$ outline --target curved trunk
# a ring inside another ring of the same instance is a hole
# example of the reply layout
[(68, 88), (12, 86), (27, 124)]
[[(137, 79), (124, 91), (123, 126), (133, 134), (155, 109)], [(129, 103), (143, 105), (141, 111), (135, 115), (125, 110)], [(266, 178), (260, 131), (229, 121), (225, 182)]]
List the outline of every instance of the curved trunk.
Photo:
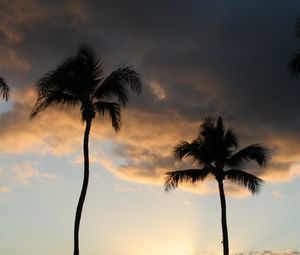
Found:
[(86, 126), (84, 136), (83, 144), (84, 164), (84, 176), (83, 183), (78, 203), (76, 211), (74, 227), (74, 255), (79, 255), (79, 228), (83, 205), (84, 203), (87, 190), (89, 178), (89, 153), (88, 148), (89, 136), (92, 120), (87, 120), (86, 122)]
[(221, 207), (221, 220), (222, 228), (223, 242), (222, 240), (223, 246), (223, 255), (229, 255), (229, 251), (228, 232), (227, 228), (226, 209), (226, 203), (224, 190), (223, 183), (221, 180), (217, 182), (219, 183), (218, 184), (220, 197)]

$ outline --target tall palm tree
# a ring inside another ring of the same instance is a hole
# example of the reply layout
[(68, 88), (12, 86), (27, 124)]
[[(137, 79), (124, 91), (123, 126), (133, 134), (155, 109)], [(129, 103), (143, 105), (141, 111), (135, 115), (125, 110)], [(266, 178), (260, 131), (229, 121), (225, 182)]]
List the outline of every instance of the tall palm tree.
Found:
[[(289, 62), (288, 67), (288, 68), (290, 72), (293, 77), (294, 78), (298, 78), (298, 76), (300, 72), (300, 48), (298, 48)], [(299, 38), (300, 38), (300, 18), (298, 18), (296, 24), (296, 37)]]
[(174, 154), (176, 159), (191, 158), (199, 168), (182, 170), (169, 172), (166, 174), (165, 187), (166, 191), (177, 188), (179, 184), (184, 182), (193, 183), (205, 180), (209, 174), (214, 176), (218, 184), (221, 206), (221, 217), (223, 240), (223, 255), (229, 255), (229, 249), (227, 223), (226, 216), (226, 204), (223, 181), (228, 180), (250, 190), (255, 195), (258, 191), (263, 181), (259, 178), (240, 169), (243, 164), (251, 160), (257, 162), (259, 166), (263, 167), (266, 163), (267, 159), (267, 149), (263, 146), (258, 144), (254, 144), (237, 151), (238, 143), (236, 136), (230, 129), (225, 129), (221, 117), (217, 119), (208, 116), (200, 126), (200, 131), (197, 137), (191, 143), (182, 141), (174, 147)]
[[(94, 52), (90, 47), (84, 45), (79, 47), (76, 55), (68, 58), (55, 68), (47, 73), (37, 82), (36, 87), (38, 94), (37, 100), (31, 114), (31, 118), (35, 117), (36, 115), (50, 106), (56, 106), (60, 105), (71, 107), (80, 106), (80, 111), (82, 120), (85, 124), (85, 129), (83, 143), (84, 165), (84, 176), (83, 183), (75, 215), (74, 232), (74, 255), (79, 255), (79, 228), (82, 210), (87, 190), (89, 178), (89, 154), (88, 149), (89, 135), (92, 123), (96, 115), (104, 116), (108, 115), (112, 122), (112, 126), (115, 131), (119, 131), (121, 127), (121, 106), (125, 106), (128, 100), (128, 87), (135, 92), (140, 94), (142, 86), (141, 80), (137, 72), (130, 67), (122, 67), (115, 70), (106, 78), (103, 75), (103, 70), (101, 61), (97, 58)], [(115, 98), (117, 102), (110, 101)]]
[(7, 101), (9, 97), (9, 93), (10, 89), (5, 80), (1, 75), (0, 78), (0, 95), (2, 95), (3, 99), (5, 99)]

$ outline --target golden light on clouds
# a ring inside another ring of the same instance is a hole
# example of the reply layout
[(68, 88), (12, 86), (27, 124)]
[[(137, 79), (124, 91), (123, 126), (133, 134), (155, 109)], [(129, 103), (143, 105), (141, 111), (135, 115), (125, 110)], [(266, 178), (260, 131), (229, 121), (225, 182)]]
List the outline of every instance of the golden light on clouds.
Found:
[(158, 100), (162, 100), (166, 99), (166, 93), (162, 86), (157, 82), (153, 81), (151, 83), (150, 81), (150, 86), (152, 90), (152, 91), (157, 98)]
[(15, 70), (26, 71), (30, 70), (31, 66), (31, 65), (27, 60), (20, 57), (16, 49), (8, 47), (5, 47), (0, 45), (0, 68), (3, 70), (8, 70), (10, 71)]
[(11, 191), (11, 188), (6, 186), (0, 186), (0, 193), (6, 193)]
[[(100, 165), (118, 177), (125, 180), (144, 184), (163, 185), (165, 173), (169, 171), (194, 167), (190, 161), (179, 162), (174, 160), (172, 153), (173, 147), (181, 140), (191, 140), (197, 132), (200, 122), (193, 122), (175, 113), (165, 111), (159, 114), (129, 109), (124, 109), (122, 113), (123, 127), (120, 133), (115, 134), (108, 119), (99, 118), (94, 121), (91, 132), (91, 144), (95, 142), (102, 144), (91, 149), (91, 163)], [(0, 139), (1, 137), (0, 151), (7, 153), (14, 153), (32, 152), (42, 154), (52, 154), (59, 157), (81, 151), (84, 126), (80, 119), (79, 109), (70, 110), (51, 108), (41, 114), (35, 119), (29, 121), (29, 114), (34, 101), (35, 94), (31, 88), (13, 95), (14, 103), (11, 111), (1, 115)], [(273, 148), (274, 154), (271, 164), (265, 169), (256, 168), (254, 172), (267, 181), (288, 181), (300, 175), (300, 163), (294, 161), (300, 157), (300, 150), (295, 149), (297, 145), (292, 140), (282, 137), (275, 140), (271, 137), (264, 142)], [(202, 194), (214, 194), (218, 192), (214, 180), (193, 186), (181, 185), (180, 190)], [(226, 181), (226, 193), (236, 197), (250, 196), (249, 192)], [(70, 164), (82, 164), (82, 156), (76, 154)], [(291, 149), (287, 149), (287, 143)]]
[(40, 19), (43, 15), (43, 8), (38, 8), (36, 0), (21, 1), (11, 0), (13, 1), (7, 0), (3, 0), (1, 4), (0, 12), (1, 18), (0, 29), (3, 33), (7, 41), (11, 43), (20, 43), (23, 38), (23, 34), (19, 26), (24, 25), (28, 26), (29, 25), (36, 20)]
[(23, 162), (25, 163), (17, 164), (13, 167), (13, 172), (15, 173), (15, 177), (14, 178), (18, 181), (23, 184), (28, 184), (31, 178), (39, 176), (39, 171), (35, 168), (34, 168), (30, 162)]
[(56, 178), (56, 176), (54, 173), (44, 172), (43, 172), (39, 170), (35, 167), (34, 163), (28, 162), (21, 162), (23, 163), (16, 164), (12, 166), (13, 177), (16, 182), (23, 184), (29, 184), (31, 180), (35, 179), (40, 181), (47, 180), (52, 180)]

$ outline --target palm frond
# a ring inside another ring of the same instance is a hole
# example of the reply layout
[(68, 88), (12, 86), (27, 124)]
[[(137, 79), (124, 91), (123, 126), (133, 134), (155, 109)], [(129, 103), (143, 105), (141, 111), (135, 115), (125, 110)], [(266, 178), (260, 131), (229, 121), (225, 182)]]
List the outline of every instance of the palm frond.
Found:
[(178, 187), (178, 185), (185, 182), (190, 183), (194, 183), (198, 181), (204, 181), (209, 173), (210, 173), (210, 168), (207, 167), (200, 169), (191, 169), (175, 171), (166, 173), (165, 186), (165, 191), (167, 192)]
[(184, 141), (182, 141), (175, 146), (173, 151), (175, 159), (177, 160), (181, 160), (184, 158), (191, 158), (193, 161), (199, 165), (204, 164), (202, 165), (207, 165), (211, 163), (212, 159), (210, 155), (207, 151), (200, 137), (195, 138), (191, 143)]
[(175, 146), (173, 151), (175, 159), (180, 160), (181, 160), (185, 157), (190, 156), (196, 148), (195, 147), (197, 146), (194, 146), (188, 142), (186, 141), (181, 141)]
[(226, 171), (226, 178), (235, 183), (250, 190), (253, 195), (259, 192), (260, 188), (263, 183), (263, 180), (253, 175), (248, 173), (241, 170), (233, 169)]
[(238, 140), (236, 136), (231, 129), (227, 129), (224, 134), (223, 141), (223, 157), (225, 160), (231, 157), (235, 149), (236, 150), (238, 147)]
[(3, 99), (5, 99), (7, 101), (9, 97), (9, 95), (10, 89), (5, 80), (1, 75), (0, 78), (0, 95), (2, 94)]
[(86, 77), (86, 78), (85, 82), (91, 85), (90, 89), (95, 91), (97, 88), (97, 86), (103, 78), (103, 69), (102, 60), (98, 59), (94, 51), (90, 46), (85, 44), (81, 44), (79, 47), (78, 52), (76, 58), (78, 62), (79, 65), (82, 65), (82, 69), (83, 75), (81, 76)]
[(236, 149), (238, 148), (238, 140), (236, 136), (231, 129), (227, 129), (224, 136), (224, 147), (228, 148), (233, 147)]
[(78, 51), (76, 55), (68, 58), (51, 70), (45, 74), (39, 80), (36, 85), (37, 89), (40, 93), (47, 92), (49, 90), (55, 89), (65, 91), (69, 94), (77, 95), (78, 98), (83, 101), (91, 97), (89, 96), (93, 93), (101, 79), (102, 75), (102, 69), (101, 62), (97, 60), (95, 54), (89, 47), (85, 47), (81, 46)]
[(44, 110), (50, 106), (62, 105), (75, 106), (75, 105), (80, 103), (80, 101), (75, 97), (73, 95), (67, 94), (63, 92), (58, 90), (53, 90), (55, 91), (51, 91), (40, 93), (31, 113), (30, 116), (31, 119), (37, 116), (37, 114)]
[(121, 118), (121, 108), (119, 104), (118, 103), (108, 102), (96, 102), (95, 104), (94, 102), (94, 107), (98, 113), (104, 116), (107, 114), (108, 114), (112, 121), (112, 127), (116, 130), (114, 131), (118, 131), (120, 130), (122, 125)]
[(256, 162), (259, 166), (264, 167), (268, 159), (268, 155), (269, 153), (267, 148), (259, 144), (254, 144), (249, 146), (248, 146), (241, 150), (240, 150), (229, 158), (226, 162), (227, 165), (230, 166), (234, 167), (242, 165), (245, 162), (251, 161), (252, 160)]
[(288, 67), (289, 72), (291, 73), (292, 77), (296, 79), (296, 77), (297, 79), (300, 72), (300, 48), (298, 49), (297, 49), (295, 54), (294, 54), (292, 58), (289, 62)]
[(199, 135), (203, 136), (204, 137), (208, 136), (212, 132), (213, 132), (215, 128), (216, 118), (211, 116), (206, 116), (208, 117), (205, 117), (203, 122), (200, 125), (200, 130)]
[(95, 93), (95, 97), (98, 99), (109, 98), (116, 96), (118, 100), (122, 105), (126, 105), (128, 100), (127, 91), (128, 85), (134, 93), (140, 94), (142, 89), (142, 83), (139, 74), (134, 70), (130, 67), (123, 67), (117, 69), (110, 74), (103, 82), (101, 86), (99, 87)]

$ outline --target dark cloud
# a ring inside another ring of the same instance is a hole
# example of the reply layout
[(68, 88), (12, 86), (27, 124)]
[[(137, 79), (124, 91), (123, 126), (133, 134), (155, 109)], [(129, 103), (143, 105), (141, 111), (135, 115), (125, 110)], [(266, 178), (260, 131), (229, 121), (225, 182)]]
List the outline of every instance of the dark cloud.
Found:
[[(79, 43), (86, 42), (92, 44), (103, 60), (106, 74), (118, 65), (126, 64), (133, 65), (141, 74), (145, 84), (144, 95), (131, 97), (130, 108), (138, 113), (139, 120), (143, 119), (140, 115), (155, 116), (156, 125), (170, 123), (165, 128), (172, 128), (173, 137), (168, 137), (168, 142), (162, 145), (168, 151), (179, 138), (177, 134), (184, 134), (185, 140), (196, 134), (194, 127), (188, 132), (175, 131), (180, 119), (180, 128), (185, 121), (195, 124), (205, 115), (214, 114), (222, 114), (228, 126), (233, 127), (241, 138), (242, 145), (261, 141), (272, 148), (273, 160), (268, 171), (256, 173), (270, 176), (270, 172), (283, 173), (300, 159), (300, 151), (296, 150), (299, 143), (300, 120), (298, 116), (300, 87), (300, 81), (293, 81), (287, 71), (287, 64), (292, 54), (300, 43), (295, 37), (295, 22), (299, 15), (300, 2), (292, 1), (219, 1), (137, 1), (47, 1), (29, 0), (27, 1), (1, 1), (0, 15), (4, 21), (0, 24), (1, 74), (5, 76), (15, 90), (20, 90), (31, 85), (45, 72), (57, 64), (65, 57), (73, 53)], [(132, 165), (150, 171), (154, 164), (164, 167), (173, 167), (170, 156), (166, 159), (153, 150), (160, 150), (159, 145), (140, 155), (145, 154), (154, 158), (154, 162), (129, 162), (128, 168)], [(130, 155), (120, 151), (122, 156), (137, 156), (133, 146), (140, 146), (139, 141), (132, 145), (127, 138), (124, 148), (135, 152)], [(142, 130), (154, 130), (149, 125)], [(136, 139), (137, 135), (133, 134), (127, 137)]]

